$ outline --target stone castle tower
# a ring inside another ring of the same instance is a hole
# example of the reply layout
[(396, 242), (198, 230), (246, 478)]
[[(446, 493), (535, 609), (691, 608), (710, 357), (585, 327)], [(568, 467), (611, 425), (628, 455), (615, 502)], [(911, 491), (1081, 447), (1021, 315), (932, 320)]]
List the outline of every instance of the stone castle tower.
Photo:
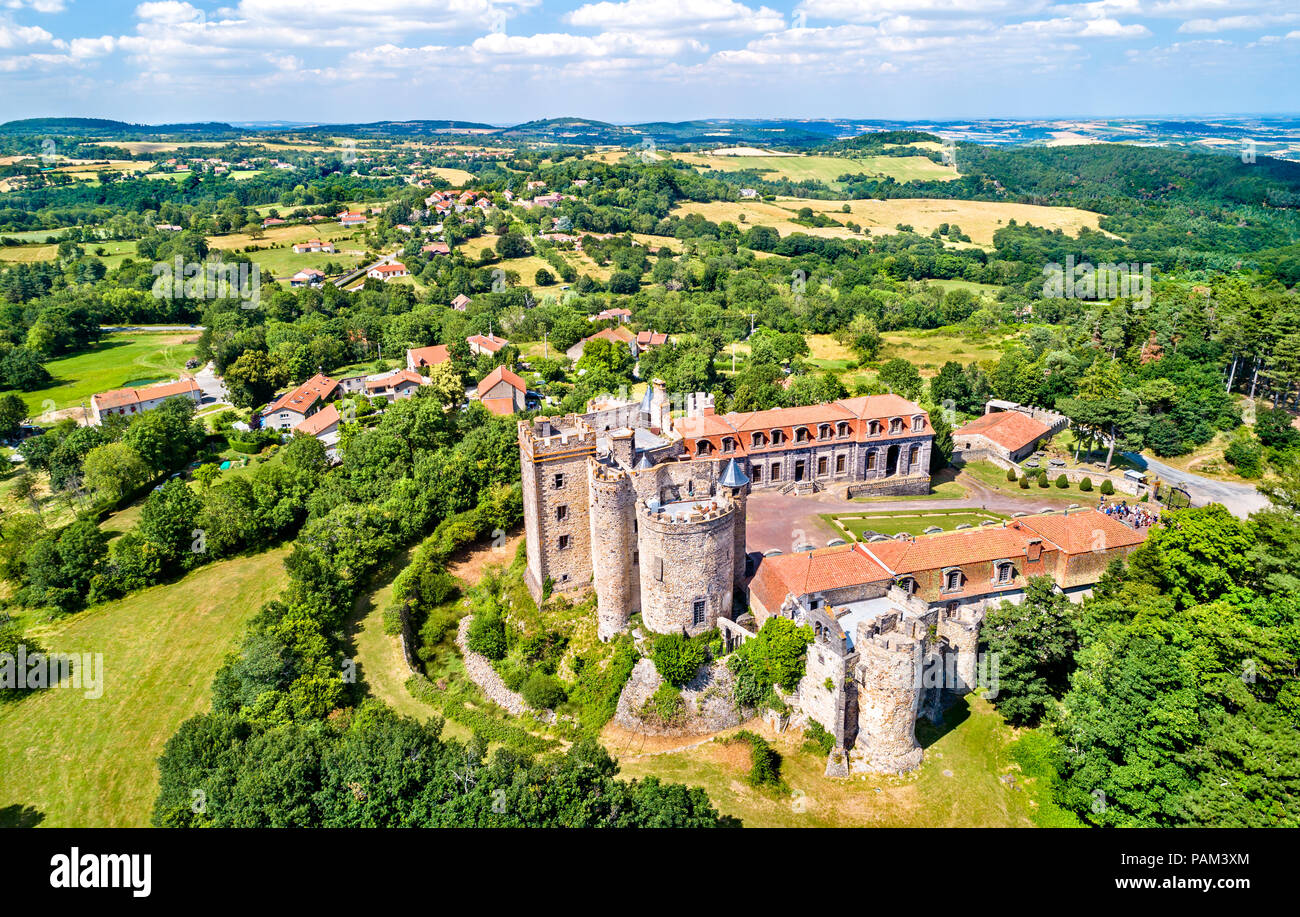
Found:
[[(593, 587), (597, 598), (598, 637), (606, 641), (627, 628), (632, 615), (640, 613), (646, 627), (654, 632), (695, 634), (714, 628), (719, 617), (731, 619), (734, 595), (746, 577), (745, 516), (750, 480), (735, 460), (690, 460), (669, 440), (650, 435), (638, 449), (638, 429), (627, 426), (597, 431), (601, 413), (527, 422), (519, 425), (528, 568), (525, 581), (538, 600), (546, 589), (575, 593)], [(616, 420), (646, 420), (619, 413)]]

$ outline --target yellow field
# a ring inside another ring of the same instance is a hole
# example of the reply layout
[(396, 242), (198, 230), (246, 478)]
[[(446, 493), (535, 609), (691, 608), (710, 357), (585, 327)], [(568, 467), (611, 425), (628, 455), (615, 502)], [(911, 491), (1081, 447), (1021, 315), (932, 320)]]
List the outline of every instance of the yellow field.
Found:
[[(847, 201), (783, 198), (771, 203), (754, 201), (732, 202), (686, 203), (673, 209), (680, 215), (697, 212), (713, 222), (728, 220), (743, 225), (764, 225), (774, 227), (782, 236), (797, 232), (830, 238), (851, 238), (856, 236), (847, 226), (815, 228), (802, 226), (791, 221), (798, 210), (805, 207), (842, 222), (854, 221), (876, 235), (896, 233), (896, 224), (911, 225), (916, 232), (927, 235), (942, 223), (955, 224), (979, 246), (991, 246), (994, 232), (1012, 220), (1076, 235), (1084, 226), (1098, 231), (1100, 214), (1075, 208), (1032, 205), (1013, 203), (932, 199), (855, 200)], [(847, 202), (851, 212), (843, 213), (841, 209)], [(739, 219), (743, 213), (747, 219), (743, 224)]]
[(759, 170), (772, 178), (787, 178), (793, 181), (818, 180), (838, 189), (841, 184), (835, 180), (843, 174), (863, 174), (882, 177), (891, 177), (900, 182), (915, 180), (952, 180), (958, 177), (957, 171), (920, 155), (904, 157), (876, 156), (842, 156), (774, 154), (766, 151), (736, 148), (735, 152), (689, 153), (673, 153), (671, 157), (703, 169), (726, 171)]
[(461, 169), (445, 167), (432, 167), (424, 171), (445, 179), (455, 187), (463, 187), (472, 181), (474, 177), (472, 173)]

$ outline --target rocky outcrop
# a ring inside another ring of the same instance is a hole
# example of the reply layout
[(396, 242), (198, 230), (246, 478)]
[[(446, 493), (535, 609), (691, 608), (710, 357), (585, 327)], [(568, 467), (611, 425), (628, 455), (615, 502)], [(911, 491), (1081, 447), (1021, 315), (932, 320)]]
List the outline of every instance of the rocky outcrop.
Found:
[(678, 716), (668, 723), (652, 715), (642, 715), (643, 708), (664, 682), (650, 659), (644, 658), (638, 661), (620, 697), (614, 720), (620, 726), (639, 733), (660, 736), (677, 736), (700, 735), (722, 731), (738, 725), (744, 720), (734, 701), (734, 677), (722, 659), (702, 666), (693, 680), (681, 689), (682, 708)]
[(510, 713), (517, 715), (528, 714), (549, 723), (554, 723), (556, 718), (554, 711), (537, 711), (527, 705), (520, 694), (508, 688), (488, 658), (473, 651), (468, 647), (467, 636), (473, 615), (466, 615), (459, 623), (456, 640), (463, 657), (467, 673), (471, 679), (489, 699)]

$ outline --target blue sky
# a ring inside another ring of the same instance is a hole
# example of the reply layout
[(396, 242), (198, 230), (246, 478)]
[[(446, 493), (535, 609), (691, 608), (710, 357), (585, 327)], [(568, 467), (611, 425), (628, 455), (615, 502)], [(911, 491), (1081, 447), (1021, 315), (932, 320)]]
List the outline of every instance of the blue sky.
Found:
[(174, 0), (0, 0), (0, 119), (57, 115), (110, 117), (133, 121), (222, 120), (358, 121), (441, 118), (504, 123), (569, 114), (619, 122), (717, 117), (830, 117), (930, 119), (1294, 113), (1300, 110), (1300, 4), (1293, 0), (1100, 0), (1078, 3), (1026, 0), (801, 0), (750, 3), (739, 0)]

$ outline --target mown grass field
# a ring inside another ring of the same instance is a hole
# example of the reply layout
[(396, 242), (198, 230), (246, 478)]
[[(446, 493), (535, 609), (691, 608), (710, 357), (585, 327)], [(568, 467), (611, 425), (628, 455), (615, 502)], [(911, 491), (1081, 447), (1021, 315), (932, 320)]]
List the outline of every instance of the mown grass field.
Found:
[(176, 583), (154, 587), (52, 623), (27, 626), (29, 634), (53, 652), (103, 653), (103, 695), (93, 700), (70, 688), (52, 689), (0, 707), (0, 809), (11, 821), (18, 812), (33, 810), (43, 827), (147, 827), (157, 788), (157, 758), (182, 721), (209, 708), (211, 680), (225, 655), (235, 648), (249, 618), (284, 587), (286, 546), (256, 555), (217, 562), (195, 571)]
[(896, 358), (902, 358), (913, 364), (924, 379), (937, 375), (944, 362), (955, 361), (964, 366), (973, 362), (998, 361), (1011, 344), (1022, 332), (1021, 328), (997, 328), (986, 331), (974, 330), (957, 325), (927, 330), (910, 330), (882, 332), (883, 344), (877, 356), (877, 362), (881, 363)]
[[(949, 710), (942, 728), (919, 722), (916, 734), (926, 753), (920, 768), (901, 776), (855, 775), (847, 779), (825, 778), (825, 756), (802, 749), (803, 735), (798, 729), (776, 734), (765, 724), (754, 720), (745, 727), (767, 738), (782, 756), (781, 773), (789, 791), (759, 790), (747, 784), (751, 758), (747, 744), (710, 742), (694, 748), (663, 752), (667, 741), (625, 734), (609, 727), (602, 739), (619, 762), (623, 778), (639, 778), (651, 775), (705, 789), (719, 812), (739, 818), (748, 827), (1031, 827), (1040, 809), (1050, 807), (1047, 788), (1023, 776), (1007, 750), (1017, 735), (987, 701), (973, 695)], [(690, 738), (672, 741), (682, 745), (698, 741)]]
[(32, 392), (19, 392), (33, 417), (52, 409), (60, 410), (89, 403), (90, 396), (96, 393), (143, 382), (173, 379), (184, 370), (186, 361), (194, 355), (193, 344), (199, 336), (195, 333), (169, 332), (119, 332), (108, 334), (88, 351), (48, 361), (46, 368), (54, 380), (50, 385)]

